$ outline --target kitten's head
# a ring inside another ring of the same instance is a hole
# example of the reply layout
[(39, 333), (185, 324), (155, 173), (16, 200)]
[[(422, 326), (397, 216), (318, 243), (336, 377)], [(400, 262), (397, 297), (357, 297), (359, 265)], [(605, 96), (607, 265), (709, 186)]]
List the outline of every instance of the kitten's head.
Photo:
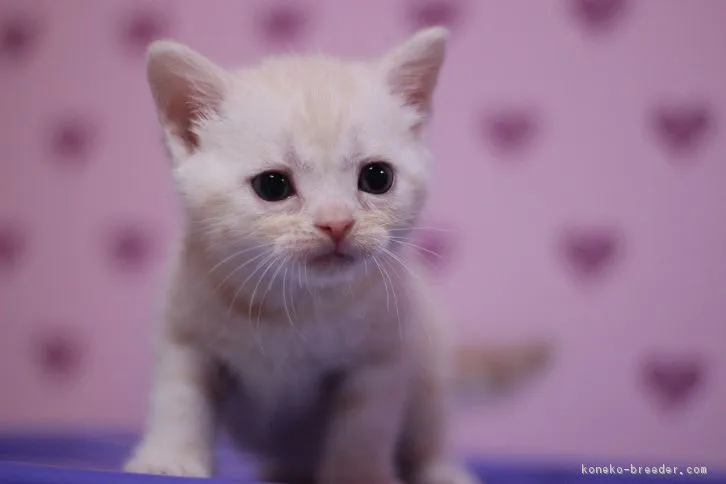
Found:
[(271, 59), (254, 68), (230, 72), (182, 45), (164, 41), (153, 43), (148, 56), (148, 78), (173, 162), (176, 182), (188, 212), (188, 232), (217, 264), (229, 258), (230, 266), (262, 269), (268, 262), (286, 270), (281, 275), (305, 270), (308, 281), (320, 284), (333, 282), (356, 273), (366, 259), (389, 258), (418, 216), (426, 196), (430, 157), (421, 136), (430, 115), (432, 97), (444, 56), (447, 33), (442, 27), (423, 30), (374, 61), (353, 63), (322, 57), (292, 57)]

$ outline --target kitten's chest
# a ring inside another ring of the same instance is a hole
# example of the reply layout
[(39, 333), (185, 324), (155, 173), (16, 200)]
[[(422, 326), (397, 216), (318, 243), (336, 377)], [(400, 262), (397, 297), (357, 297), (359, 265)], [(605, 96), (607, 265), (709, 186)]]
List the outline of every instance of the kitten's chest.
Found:
[(213, 352), (242, 382), (251, 398), (271, 407), (279, 400), (296, 401), (302, 402), (313, 397), (310, 390), (317, 387), (321, 378), (332, 372), (342, 371), (376, 343), (371, 336), (369, 321), (365, 318), (342, 314), (336, 320), (316, 319), (300, 319), (295, 323), (274, 321), (245, 322), (212, 347)]

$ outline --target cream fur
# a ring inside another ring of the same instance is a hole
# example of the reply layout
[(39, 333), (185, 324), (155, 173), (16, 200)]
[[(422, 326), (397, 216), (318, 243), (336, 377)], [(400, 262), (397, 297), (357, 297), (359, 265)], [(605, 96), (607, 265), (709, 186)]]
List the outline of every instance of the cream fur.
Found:
[[(426, 198), (431, 159), (421, 134), (431, 112), (431, 100), (445, 52), (446, 30), (435, 28), (422, 31), (373, 62), (346, 62), (325, 57), (270, 58), (257, 67), (236, 71), (224, 70), (190, 49), (171, 42), (156, 42), (149, 51), (148, 76), (173, 163), (173, 174), (187, 213), (185, 235), (172, 252), (148, 423), (145, 435), (125, 469), (133, 472), (199, 476), (213, 475), (212, 444), (218, 423), (225, 424), (245, 447), (263, 460), (265, 472), (292, 482), (383, 484), (467, 484), (474, 481), (448, 453), (446, 439), (446, 403), (449, 390), (449, 341), (435, 300), (408, 249), (407, 241)], [(271, 168), (291, 174), (297, 194), (281, 202), (264, 202), (251, 190), (250, 179)], [(327, 267), (310, 264), (310, 257), (332, 250), (331, 240), (315, 226), (341, 220), (354, 222), (342, 247), (356, 262)], [(360, 164), (373, 160), (388, 161), (396, 172), (393, 188), (382, 196), (365, 193), (356, 188)], [(223, 409), (224, 397), (232, 395), (213, 378), (218, 368), (225, 368), (245, 392), (230, 418)], [(311, 433), (275, 433), (282, 414), (314, 422)], [(323, 396), (328, 399), (320, 426), (306, 414)], [(289, 453), (285, 446), (297, 438), (303, 441)]]

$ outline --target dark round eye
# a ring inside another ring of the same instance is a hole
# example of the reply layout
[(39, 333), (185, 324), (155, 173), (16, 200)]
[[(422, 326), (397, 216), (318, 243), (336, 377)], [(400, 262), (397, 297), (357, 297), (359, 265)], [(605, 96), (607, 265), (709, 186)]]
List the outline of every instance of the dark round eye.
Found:
[(263, 200), (271, 202), (281, 201), (291, 196), (295, 193), (294, 188), (288, 176), (283, 173), (276, 171), (267, 171), (256, 176), (251, 180), (251, 184), (256, 194)]
[(382, 162), (373, 162), (363, 166), (359, 174), (358, 187), (361, 191), (373, 194), (383, 194), (389, 191), (394, 181), (394, 173), (392, 168), (389, 164)]

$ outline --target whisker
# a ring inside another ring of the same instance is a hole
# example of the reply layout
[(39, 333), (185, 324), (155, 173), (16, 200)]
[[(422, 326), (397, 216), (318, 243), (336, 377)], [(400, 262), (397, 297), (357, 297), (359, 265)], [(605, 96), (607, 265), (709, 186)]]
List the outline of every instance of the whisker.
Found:
[(395, 261), (404, 269), (411, 275), (418, 280), (422, 284), (426, 284), (423, 280), (420, 275), (413, 270), (405, 263), (403, 259), (392, 251), (382, 246), (381, 250), (385, 255), (389, 257)]
[(383, 279), (383, 281), (386, 293), (386, 309), (389, 310), (389, 294), (388, 283), (385, 276), (382, 268), (379, 262), (375, 256), (371, 256), (373, 261), (377, 267)]
[(390, 232), (404, 232), (416, 230), (425, 231), (432, 231), (449, 233), (453, 230), (439, 227), (416, 226), (412, 227), (406, 228), (391, 228), (387, 230)]
[(303, 266), (304, 270), (305, 288), (309, 295), (313, 295), (310, 287), (308, 275), (308, 266), (306, 262)]
[[(395, 290), (395, 285), (390, 275), (387, 270), (383, 266), (383, 272), (389, 281), (393, 297), (396, 314), (400, 340), (403, 342), (404, 336), (403, 327), (401, 323), (399, 307), (398, 300)], [(385, 259), (383, 262), (385, 263)]]
[[(274, 256), (276, 257), (271, 258), (267, 264), (265, 269), (259, 277), (256, 285), (251, 297), (248, 312), (248, 320), (252, 323), (252, 310), (254, 306), (254, 299), (258, 288), (268, 270), (281, 258), (278, 256)], [(264, 354), (264, 349), (261, 344), (261, 338), (259, 337), (260, 331), (260, 316), (262, 309), (262, 305), (264, 302), (264, 297), (258, 309), (257, 316), (256, 320), (253, 326), (255, 330), (258, 335), (258, 342), (260, 343), (260, 347)]]
[[(258, 264), (257, 266), (240, 285), (233, 296), (228, 312), (228, 316), (230, 316), (236, 300), (242, 290), (246, 285), (259, 270), (271, 261), (275, 260), (276, 256), (272, 250), (271, 250), (266, 253), (267, 257)], [(258, 346), (263, 354), (266, 354), (264, 347), (262, 343), (262, 338), (259, 330), (259, 326), (254, 326), (255, 334)], [(248, 314), (248, 321), (251, 321), (251, 311), (254, 301), (254, 293), (249, 303), (250, 305), (250, 310)]]
[[(286, 294), (286, 282), (288, 270), (287, 266), (283, 275), (283, 288), (282, 286), (283, 302), (284, 308), (289, 322), (294, 331), (299, 334), (296, 326), (291, 316), (288, 306)], [(294, 311), (294, 306), (293, 309)]]
[[(298, 277), (299, 289), (303, 289), (303, 285), (301, 277), (302, 273), (302, 264), (299, 260), (297, 261), (296, 262), (296, 266), (298, 270)], [(293, 302), (293, 294), (295, 293), (291, 293), (291, 303), (293, 315), (294, 319), (298, 319), (295, 306)]]
[[(382, 248), (382, 252), (387, 256), (396, 262), (404, 269), (421, 284), (425, 284), (421, 276), (410, 268), (400, 257), (393, 252), (385, 248)], [(425, 325), (423, 325), (424, 331), (426, 333), (426, 337), (430, 340), (431, 336)]]
[(238, 266), (225, 277), (217, 286), (214, 291), (215, 295), (228, 279), (230, 279), (233, 275), (246, 266), (252, 262), (270, 254), (272, 252), (270, 251), (264, 252), (246, 261)]
[(216, 264), (208, 271), (207, 276), (211, 275), (215, 270), (226, 262), (245, 253), (258, 249), (268, 246), (268, 244), (261, 244), (256, 246), (247, 248), (236, 252), (220, 261)]
[(423, 251), (432, 255), (440, 259), (444, 259), (442, 255), (436, 252), (402, 238), (394, 237), (389, 237), (393, 242), (404, 245)]
[[(236, 299), (242, 290), (246, 285), (258, 271), (272, 260), (274, 260), (276, 256), (274, 252), (270, 251), (265, 259), (259, 263), (255, 269), (248, 276), (242, 283), (238, 288), (233, 297), (229, 310), (229, 315), (230, 315)], [(252, 304), (252, 301), (249, 303)], [(251, 316), (249, 319), (251, 320)]]
[(298, 282), (299, 288), (303, 288), (302, 273), (303, 268), (302, 263), (302, 262), (298, 261), (296, 261), (296, 265), (298, 276)]
[[(272, 264), (278, 264), (278, 267), (271, 277), (266, 289), (262, 296), (259, 308), (257, 314), (257, 324), (259, 324), (259, 320), (261, 315), (262, 309), (262, 305), (266, 299), (266, 297), (274, 284), (278, 275), (283, 267), (285, 267), (291, 256), (287, 256), (284, 258), (278, 257)], [(283, 278), (283, 295), (285, 290), (285, 282)]]
[[(280, 258), (281, 257), (277, 255), (268, 261), (264, 270), (258, 278), (257, 282), (254, 288), (250, 299), (250, 303), (248, 311), (248, 315), (250, 320), (252, 320), (252, 310), (254, 306), (254, 300), (258, 289), (268, 271), (269, 271)], [(258, 308), (258, 315), (257, 322), (259, 325), (259, 318), (262, 307)]]
[(275, 263), (279, 263), (277, 270), (273, 274), (263, 295), (263, 299), (271, 289), (275, 281), (277, 276), (281, 270), (287, 263), (290, 260), (291, 256), (286, 256), (283, 258), (278, 258)]

